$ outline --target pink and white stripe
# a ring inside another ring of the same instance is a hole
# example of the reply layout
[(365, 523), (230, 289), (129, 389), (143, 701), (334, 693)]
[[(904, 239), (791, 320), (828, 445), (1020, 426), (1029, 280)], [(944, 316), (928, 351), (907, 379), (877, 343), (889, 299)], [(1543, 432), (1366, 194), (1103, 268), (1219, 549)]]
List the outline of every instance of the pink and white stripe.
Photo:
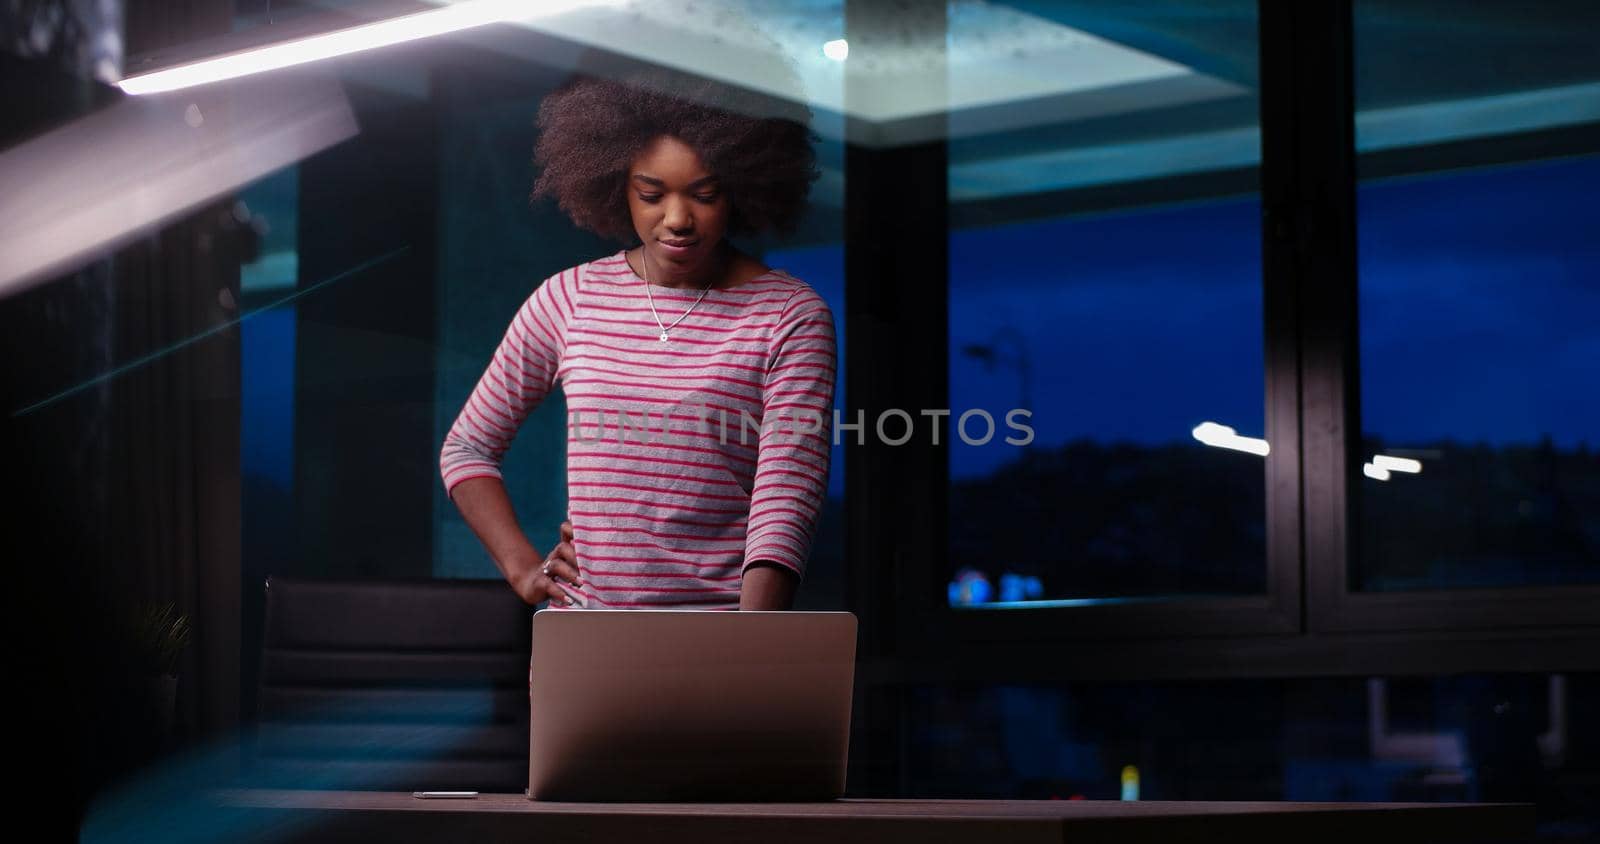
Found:
[[(589, 607), (737, 609), (742, 572), (753, 561), (771, 562), (804, 574), (827, 484), (837, 347), (829, 305), (811, 287), (781, 271), (771, 271), (735, 289), (709, 291), (663, 344), (640, 278), (619, 253), (565, 270), (540, 284), (517, 314), (446, 438), (441, 453), (441, 471), (447, 491), (470, 477), (500, 477), (500, 461), (524, 418), (560, 383), (567, 402), (568, 511)], [(669, 323), (691, 306), (699, 291), (651, 290), (661, 321)], [(663, 424), (673, 440), (662, 442)]]

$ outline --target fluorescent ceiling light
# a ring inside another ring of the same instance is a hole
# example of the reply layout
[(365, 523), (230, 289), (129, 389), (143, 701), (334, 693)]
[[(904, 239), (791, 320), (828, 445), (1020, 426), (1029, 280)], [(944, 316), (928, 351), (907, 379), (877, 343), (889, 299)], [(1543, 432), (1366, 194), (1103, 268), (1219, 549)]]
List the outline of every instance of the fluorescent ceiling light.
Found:
[(1269, 443), (1264, 439), (1245, 437), (1238, 435), (1233, 428), (1208, 421), (1196, 426), (1192, 432), (1195, 439), (1209, 446), (1217, 447), (1265, 456), (1270, 452)]
[(1372, 461), (1372, 465), (1385, 470), (1414, 474), (1422, 472), (1422, 465), (1419, 461), (1408, 458), (1395, 457), (1386, 455), (1376, 455)]
[(124, 92), (134, 95), (152, 94), (227, 80), (467, 29), (493, 23), (550, 16), (582, 7), (613, 4), (618, 0), (542, 0), (538, 4), (521, 0), (470, 0), (436, 9), (234, 53), (135, 76), (118, 83)]
[(1385, 468), (1370, 462), (1363, 464), (1363, 473), (1366, 477), (1381, 481), (1386, 481), (1390, 479), (1390, 472)]
[(357, 134), (358, 126), (340, 85), (324, 77), (295, 75), (288, 79), (257, 78), (173, 96), (131, 97), (0, 153), (0, 298), (53, 277), (215, 197), (226, 194)]

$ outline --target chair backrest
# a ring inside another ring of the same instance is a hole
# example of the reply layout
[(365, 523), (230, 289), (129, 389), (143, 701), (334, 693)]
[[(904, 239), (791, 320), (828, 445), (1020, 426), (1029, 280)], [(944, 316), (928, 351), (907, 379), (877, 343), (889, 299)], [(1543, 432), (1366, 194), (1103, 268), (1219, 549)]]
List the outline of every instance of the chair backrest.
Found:
[(257, 729), (251, 752), (250, 781), (264, 787), (339, 789), (522, 791), (527, 781), (529, 737), (528, 673), (531, 611), (500, 581), (434, 580), (338, 582), (268, 579)]

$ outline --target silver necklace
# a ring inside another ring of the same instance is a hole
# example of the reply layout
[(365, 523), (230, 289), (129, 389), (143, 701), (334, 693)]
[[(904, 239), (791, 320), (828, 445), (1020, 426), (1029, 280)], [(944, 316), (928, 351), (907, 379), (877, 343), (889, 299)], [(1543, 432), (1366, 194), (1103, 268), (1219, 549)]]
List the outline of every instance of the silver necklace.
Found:
[(700, 302), (706, 295), (714, 282), (715, 278), (704, 287), (695, 302), (681, 315), (669, 325), (663, 324), (655, 307), (651, 290), (652, 285), (649, 277), (648, 266), (643, 249), (641, 248), (640, 262), (644, 271), (643, 276), (652, 313), (661, 331), (658, 339), (664, 343), (670, 341), (669, 333), (671, 329), (676, 327)]

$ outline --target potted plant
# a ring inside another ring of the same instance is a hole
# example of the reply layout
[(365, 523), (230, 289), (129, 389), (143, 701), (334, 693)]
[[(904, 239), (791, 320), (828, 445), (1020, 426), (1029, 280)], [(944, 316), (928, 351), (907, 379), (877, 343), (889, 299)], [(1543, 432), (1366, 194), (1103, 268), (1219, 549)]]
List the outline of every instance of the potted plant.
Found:
[(146, 677), (150, 708), (160, 735), (164, 738), (170, 734), (174, 722), (179, 663), (183, 652), (192, 638), (192, 626), (188, 617), (178, 612), (172, 602), (164, 605), (148, 604), (141, 607), (134, 622), (134, 643), (141, 673)]

